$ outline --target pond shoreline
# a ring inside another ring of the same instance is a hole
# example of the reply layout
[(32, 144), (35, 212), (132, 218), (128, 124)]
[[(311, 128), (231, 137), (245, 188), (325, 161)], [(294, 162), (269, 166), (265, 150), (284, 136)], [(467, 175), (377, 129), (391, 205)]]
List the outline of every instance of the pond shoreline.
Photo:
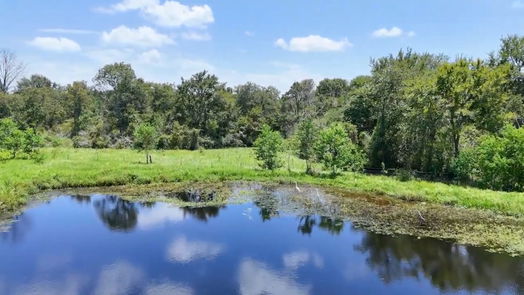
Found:
[[(53, 196), (68, 194), (109, 194), (116, 195), (126, 200), (141, 202), (160, 202), (171, 203), (179, 207), (218, 206), (249, 201), (241, 197), (241, 191), (232, 192), (232, 187), (284, 187), (293, 192), (293, 200), (303, 204), (302, 210), (320, 210), (310, 196), (320, 193), (330, 196), (330, 206), (336, 210), (320, 211), (322, 214), (352, 222), (355, 227), (381, 234), (392, 235), (406, 235), (422, 238), (433, 238), (454, 241), (459, 244), (481, 247), (491, 252), (505, 253), (514, 256), (524, 255), (524, 218), (499, 214), (490, 211), (415, 201), (408, 201), (385, 195), (366, 193), (359, 193), (348, 190), (318, 185), (281, 183), (268, 181), (229, 181), (227, 182), (186, 182), (155, 184), (75, 188), (42, 192), (34, 196), (33, 201), (27, 205), (32, 206)], [(190, 191), (202, 194), (213, 194), (213, 198), (196, 203), (183, 201), (172, 196), (174, 192)], [(305, 214), (305, 212), (295, 212), (295, 214)]]

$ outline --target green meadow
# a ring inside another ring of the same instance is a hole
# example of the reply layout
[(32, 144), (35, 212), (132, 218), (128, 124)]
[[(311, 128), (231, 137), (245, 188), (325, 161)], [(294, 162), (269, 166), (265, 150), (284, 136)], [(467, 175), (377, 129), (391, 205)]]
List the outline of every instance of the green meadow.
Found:
[[(278, 170), (268, 171), (260, 169), (254, 157), (252, 149), (244, 148), (190, 151), (181, 150), (153, 152), (153, 163), (146, 166), (144, 154), (130, 150), (108, 149), (89, 149), (47, 148), (41, 150), (42, 161), (19, 159), (0, 162), (0, 210), (4, 213), (19, 209), (29, 201), (32, 195), (45, 190), (84, 187), (112, 186), (117, 185), (186, 182), (254, 181), (307, 184), (343, 189), (348, 191), (386, 195), (408, 201), (414, 201), (486, 210), (506, 215), (517, 216), (524, 216), (524, 193), (508, 193), (419, 180), (401, 181), (394, 177), (366, 175), (357, 173), (344, 173), (332, 179), (327, 172), (314, 176), (305, 174), (305, 163), (293, 156), (281, 155), (285, 165)], [(316, 170), (321, 172), (321, 167), (317, 165)]]

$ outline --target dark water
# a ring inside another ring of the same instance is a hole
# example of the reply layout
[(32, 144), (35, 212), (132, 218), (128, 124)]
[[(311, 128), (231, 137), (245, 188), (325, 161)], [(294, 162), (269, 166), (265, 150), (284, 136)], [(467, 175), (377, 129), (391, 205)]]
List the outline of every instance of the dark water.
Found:
[(114, 196), (93, 195), (89, 196), (60, 196), (47, 203), (27, 210), (0, 235), (0, 294), (286, 294), (438, 294), (443, 293), (516, 294), (524, 292), (524, 259), (488, 253), (480, 249), (429, 239), (416, 239), (404, 236), (383, 236), (356, 229), (350, 223), (324, 216), (312, 214), (286, 214), (279, 206), (293, 207), (293, 201), (285, 200), (285, 190), (268, 193), (269, 202), (251, 202), (220, 207), (190, 208), (179, 208), (163, 203), (131, 203)]

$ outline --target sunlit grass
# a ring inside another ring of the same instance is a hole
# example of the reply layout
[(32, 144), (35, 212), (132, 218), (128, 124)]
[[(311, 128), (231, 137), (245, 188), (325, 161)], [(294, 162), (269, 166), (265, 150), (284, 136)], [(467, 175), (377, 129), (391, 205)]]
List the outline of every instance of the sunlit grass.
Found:
[(499, 192), (424, 181), (411, 181), (403, 182), (391, 177), (346, 173), (334, 178), (324, 177), (314, 177), (304, 174), (305, 162), (293, 157), (288, 163), (288, 157), (282, 157), (286, 160), (284, 167), (274, 172), (259, 170), (251, 149), (233, 149), (190, 151), (153, 151), (153, 164), (149, 165), (144, 164), (145, 157), (135, 151), (108, 149), (104, 150), (55, 148), (42, 150), (44, 160), (41, 164), (30, 160), (15, 160), (0, 162), (0, 210), (5, 211), (15, 209), (26, 203), (30, 195), (42, 190), (72, 187), (80, 187), (171, 182), (190, 181), (210, 181), (243, 180), (307, 183), (342, 188), (355, 191), (385, 194), (403, 199), (453, 205), (470, 208), (486, 209), (510, 215), (524, 215), (524, 194)]

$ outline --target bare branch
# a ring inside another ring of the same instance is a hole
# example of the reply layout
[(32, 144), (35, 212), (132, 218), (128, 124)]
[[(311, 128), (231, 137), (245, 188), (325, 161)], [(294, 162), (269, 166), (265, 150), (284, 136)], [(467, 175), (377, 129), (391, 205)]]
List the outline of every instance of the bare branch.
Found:
[(0, 92), (7, 93), (14, 82), (21, 76), (25, 69), (25, 64), (19, 61), (14, 53), (8, 50), (0, 49)]

